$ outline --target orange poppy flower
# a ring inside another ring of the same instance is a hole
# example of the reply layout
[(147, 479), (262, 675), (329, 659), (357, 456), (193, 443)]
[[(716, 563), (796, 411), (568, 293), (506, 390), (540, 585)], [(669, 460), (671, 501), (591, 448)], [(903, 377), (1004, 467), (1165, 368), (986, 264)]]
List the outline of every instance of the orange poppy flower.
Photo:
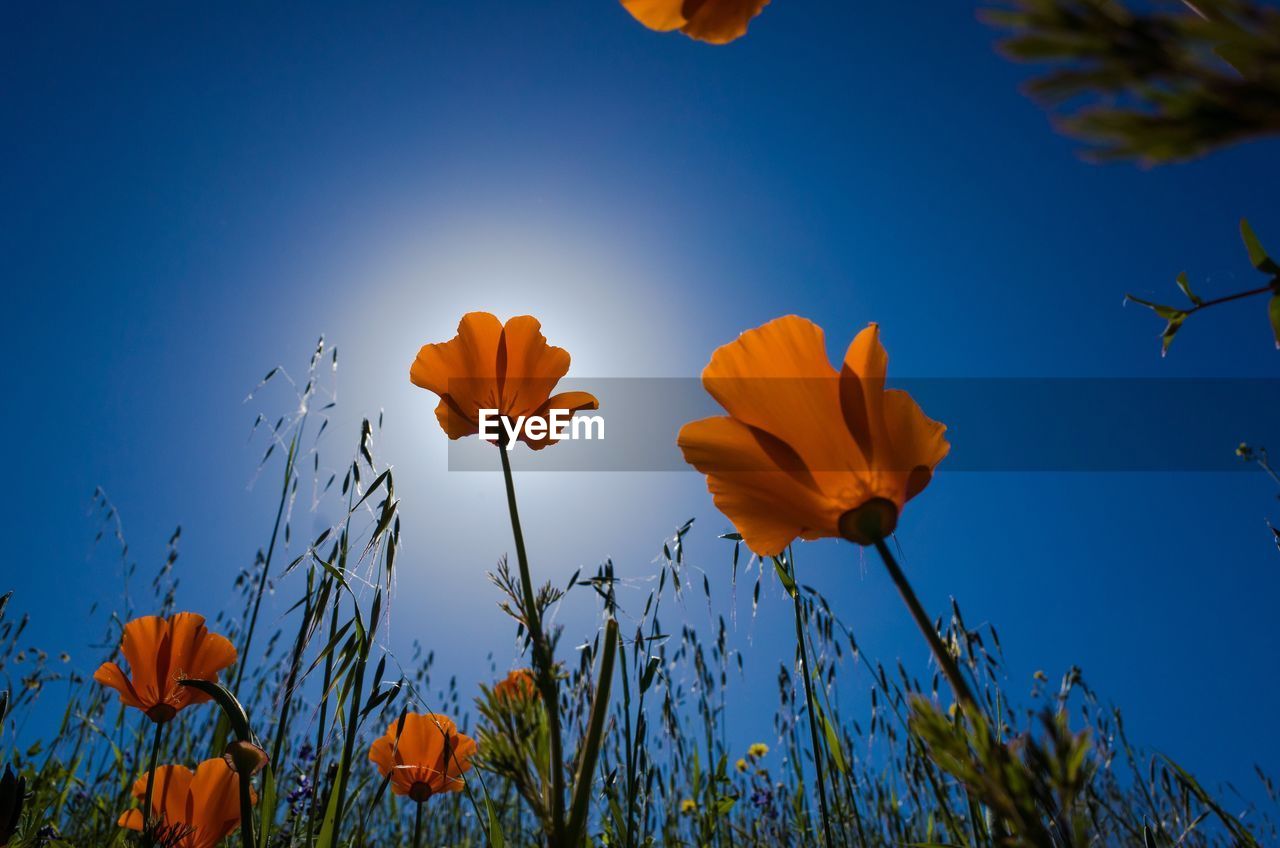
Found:
[(771, 0), (621, 0), (623, 6), (639, 21), (650, 29), (663, 32), (678, 30), (695, 39), (715, 44), (726, 44), (745, 34), (750, 22)]
[(129, 665), (129, 676), (114, 662), (103, 663), (94, 674), (94, 680), (119, 691), (121, 703), (141, 710), (156, 723), (168, 722), (180, 710), (191, 704), (207, 702), (211, 697), (195, 689), (178, 685), (180, 678), (218, 681), (218, 673), (236, 661), (237, 652), (229, 640), (207, 630), (204, 617), (193, 613), (178, 613), (167, 619), (156, 616), (142, 617), (129, 622), (124, 629), (120, 650)]
[[(440, 396), (435, 416), (451, 440), (478, 433), (480, 409), (495, 409), (505, 418), (538, 416), (546, 418), (552, 410), (576, 411), (599, 409), (597, 398), (587, 392), (573, 391), (550, 395), (558, 382), (568, 371), (571, 357), (564, 349), (548, 345), (537, 319), (530, 316), (514, 316), (503, 325), (493, 314), (472, 311), (461, 318), (457, 335), (449, 342), (423, 345), (410, 369), (411, 382)], [(519, 438), (536, 450), (554, 442), (550, 437), (530, 439), (523, 431)]]
[(934, 468), (949, 451), (944, 425), (927, 418), (907, 392), (884, 389), (887, 360), (875, 323), (862, 330), (851, 343), (839, 373), (828, 361), (822, 328), (798, 316), (785, 316), (746, 333), (715, 351), (702, 376), (704, 387), (729, 414), (687, 423), (677, 437), (686, 461), (705, 474), (716, 506), (733, 522), (749, 548), (763, 557), (779, 554), (797, 537), (809, 540), (826, 537), (841, 537), (869, 545), (892, 532), (902, 507), (929, 483)]
[(462, 774), (472, 768), (471, 758), (476, 754), (476, 744), (472, 738), (458, 732), (455, 723), (447, 716), (409, 713), (405, 716), (402, 729), (399, 721), (393, 722), (384, 736), (380, 737), (370, 746), (369, 757), (384, 777), (390, 775), (392, 792), (420, 803), (439, 793), (462, 791), (465, 785)]
[[(175, 848), (213, 848), (239, 827), (241, 820), (239, 800), (239, 777), (221, 757), (200, 762), (194, 773), (183, 765), (167, 765), (156, 769), (152, 799), (152, 818), (174, 841), (164, 843)], [(118, 821), (119, 826), (136, 831), (143, 831), (144, 817), (142, 809), (134, 808), (125, 812)], [(147, 775), (142, 775), (132, 787), (132, 795), (140, 801), (145, 798)], [(256, 795), (251, 799), (256, 803)]]
[(496, 698), (503, 700), (518, 700), (532, 698), (536, 692), (536, 684), (532, 671), (528, 669), (517, 669), (509, 672), (505, 679), (499, 682), (494, 686), (493, 693)]

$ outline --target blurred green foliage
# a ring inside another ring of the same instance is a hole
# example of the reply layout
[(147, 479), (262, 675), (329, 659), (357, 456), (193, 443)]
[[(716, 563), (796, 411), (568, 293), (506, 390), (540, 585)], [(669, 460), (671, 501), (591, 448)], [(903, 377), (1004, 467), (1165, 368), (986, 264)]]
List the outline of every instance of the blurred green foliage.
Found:
[(1089, 145), (1088, 155), (1102, 160), (1133, 159), (1152, 164), (1191, 159), (1220, 147), (1280, 131), (1280, 9), (1250, 0), (1202, 0), (1140, 4), (1122, 0), (1011, 0), (983, 10), (983, 18), (1006, 33), (1000, 45), (1005, 54), (1016, 60), (1049, 67), (1028, 85), (1031, 95), (1058, 110), (1060, 128)]

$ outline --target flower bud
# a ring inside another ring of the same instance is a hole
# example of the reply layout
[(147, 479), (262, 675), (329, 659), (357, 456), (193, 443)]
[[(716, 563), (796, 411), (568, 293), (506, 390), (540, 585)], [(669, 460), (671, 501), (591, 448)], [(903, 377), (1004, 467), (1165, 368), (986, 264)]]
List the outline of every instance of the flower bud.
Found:
[(259, 773), (268, 763), (269, 758), (263, 749), (250, 742), (244, 741), (236, 741), (228, 745), (224, 753), (223, 758), (231, 769), (241, 775), (253, 776)]

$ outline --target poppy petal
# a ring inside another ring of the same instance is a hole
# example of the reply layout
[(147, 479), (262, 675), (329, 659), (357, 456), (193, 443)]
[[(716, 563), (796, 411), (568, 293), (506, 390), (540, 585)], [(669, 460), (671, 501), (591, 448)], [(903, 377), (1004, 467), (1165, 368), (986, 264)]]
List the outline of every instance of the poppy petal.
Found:
[(161, 653), (169, 629), (166, 620), (157, 616), (144, 616), (128, 622), (124, 628), (121, 644), (121, 651), (128, 663), (133, 688), (145, 710), (163, 701), (164, 695), (157, 674), (157, 658)]
[[(196, 828), (199, 846), (215, 846), (240, 826), (239, 777), (222, 758), (207, 759), (199, 765), (190, 783), (189, 796), (193, 810), (191, 818), (187, 823)], [(256, 799), (251, 793), (251, 802)]]
[[(152, 804), (154, 813), (164, 817), (171, 822), (186, 821), (178, 812), (184, 807), (195, 776), (191, 770), (181, 765), (168, 765), (157, 768), (154, 782)], [(138, 798), (145, 798), (145, 779), (142, 787), (143, 793)]]
[(708, 488), (718, 509), (729, 518), (752, 551), (761, 556), (777, 555), (798, 536), (837, 524), (839, 514), (826, 497), (807, 482), (805, 471), (781, 471), (752, 428), (733, 418), (715, 417), (687, 423), (680, 431), (677, 441), (685, 460), (707, 476)]
[(119, 693), (121, 702), (126, 706), (141, 709), (146, 709), (137, 694), (131, 682), (116, 662), (105, 662), (95, 672), (93, 676), (95, 681), (114, 689)]
[(704, 387), (734, 419), (771, 434), (790, 446), (812, 472), (845, 472), (866, 467), (853, 437), (842, 423), (839, 376), (828, 360), (822, 329), (812, 322), (791, 314), (744, 333), (738, 339), (717, 349), (702, 374)]
[[(726, 44), (746, 34), (750, 21), (761, 12), (770, 0), (704, 0), (700, 3), (692, 0), (685, 3), (685, 13), (688, 17), (688, 23), (682, 27), (683, 32), (696, 39), (713, 44)], [(689, 8), (696, 6), (696, 11)]]
[(884, 438), (883, 403), (884, 383), (887, 371), (887, 354), (879, 340), (878, 325), (873, 323), (858, 333), (847, 350), (840, 376), (841, 410), (847, 427), (869, 465), (875, 461), (875, 445)]
[[(551, 396), (534, 414), (548, 419), (552, 410), (565, 410), (571, 415), (581, 411), (599, 410), (599, 402), (595, 396), (585, 391), (567, 391)], [(550, 437), (550, 432), (547, 436), (536, 440), (528, 438), (522, 433), (521, 439), (533, 449), (538, 450), (555, 443)]]
[(905, 481), (904, 502), (919, 493), (929, 481), (933, 470), (949, 452), (950, 445), (945, 436), (946, 426), (928, 417), (910, 395), (900, 390), (891, 390), (884, 393), (885, 425), (893, 456), (893, 470), (902, 474)]
[(498, 361), (499, 389), (502, 413), (513, 417), (532, 414), (542, 406), (558, 381), (567, 373), (570, 365), (570, 355), (562, 348), (548, 345), (538, 320), (528, 315), (512, 317), (504, 326), (499, 346)]
[(230, 641), (223, 636), (209, 632), (203, 616), (187, 612), (170, 617), (170, 680), (164, 681), (170, 702), (179, 707), (210, 700), (210, 696), (196, 689), (180, 686), (177, 681), (182, 677), (216, 682), (220, 671), (230, 666), (236, 660), (236, 650)]
[(460, 734), (452, 737), (452, 751), (447, 771), (449, 779), (449, 791), (462, 791), (465, 786), (465, 780), (461, 777), (473, 767), (472, 760), (476, 754), (477, 748), (476, 742), (469, 737)]
[(449, 438), (454, 440), (479, 433), (478, 421), (468, 417), (457, 405), (449, 395), (444, 395), (434, 411), (438, 422)]
[(638, 21), (649, 29), (664, 32), (680, 29), (688, 22), (682, 12), (685, 0), (621, 0), (623, 7)]
[(383, 736), (376, 739), (371, 745), (368, 756), (369, 760), (375, 764), (381, 774), (385, 776), (395, 765), (393, 752), (394, 744), (393, 738), (389, 736)]
[(410, 369), (410, 379), (416, 385), (443, 397), (448, 395), (466, 417), (474, 420), (480, 408), (500, 408), (497, 381), (497, 355), (503, 327), (501, 323), (492, 313), (472, 312), (463, 316), (459, 323), (457, 335), (448, 342), (423, 345)]
[(144, 829), (144, 817), (141, 811), (135, 808), (125, 811), (119, 818), (117, 823), (119, 827), (140, 832)]

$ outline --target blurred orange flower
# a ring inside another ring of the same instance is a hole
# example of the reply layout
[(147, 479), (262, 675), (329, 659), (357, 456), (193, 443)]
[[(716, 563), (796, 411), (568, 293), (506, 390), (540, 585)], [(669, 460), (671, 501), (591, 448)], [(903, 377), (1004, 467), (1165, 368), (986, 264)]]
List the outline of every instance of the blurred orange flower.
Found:
[(686, 461), (705, 474), (716, 506), (733, 522), (750, 550), (765, 557), (781, 553), (795, 538), (843, 537), (866, 546), (891, 533), (904, 504), (927, 486), (935, 467), (949, 451), (944, 425), (927, 418), (907, 392), (883, 389), (888, 359), (874, 323), (862, 330), (851, 343), (839, 373), (829, 363), (822, 329), (809, 320), (788, 315), (742, 334), (738, 339), (716, 350), (701, 377), (705, 388), (729, 414), (687, 423), (677, 437)]
[(664, 32), (678, 30), (695, 39), (715, 44), (726, 44), (745, 34), (750, 22), (771, 0), (621, 0), (623, 6), (640, 22), (651, 29)]
[(392, 792), (420, 803), (439, 793), (461, 791), (465, 784), (461, 774), (471, 769), (476, 747), (474, 740), (458, 732), (454, 721), (443, 715), (410, 713), (405, 716), (402, 729), (399, 721), (393, 722), (383, 736), (373, 742), (368, 756), (384, 777), (390, 775)]
[(517, 669), (509, 672), (505, 679), (499, 682), (494, 686), (493, 693), (496, 698), (504, 700), (515, 700), (532, 698), (536, 693), (536, 685), (533, 673), (528, 669)]
[(209, 701), (209, 696), (193, 688), (180, 686), (177, 681), (181, 678), (218, 681), (218, 672), (235, 663), (237, 652), (229, 640), (208, 630), (203, 617), (194, 613), (178, 613), (166, 619), (156, 616), (147, 616), (130, 621), (124, 629), (120, 650), (129, 666), (129, 676), (114, 662), (103, 663), (94, 674), (95, 681), (119, 691), (122, 704), (140, 709), (156, 723), (167, 722), (186, 706)]
[[(472, 311), (461, 318), (456, 336), (448, 342), (423, 345), (410, 368), (410, 382), (441, 397), (435, 413), (440, 424), (451, 440), (479, 433), (479, 410), (496, 408), (503, 417), (548, 417), (550, 410), (591, 411), (600, 407), (596, 398), (587, 392), (573, 391), (550, 395), (558, 382), (568, 371), (571, 357), (564, 349), (548, 345), (537, 319), (530, 316), (514, 316), (503, 325), (493, 314)], [(536, 450), (554, 442), (549, 437), (532, 441), (522, 433), (520, 438)]]
[[(183, 765), (167, 765), (156, 769), (152, 802), (152, 819), (173, 842), (164, 842), (174, 848), (213, 848), (239, 827), (241, 819), (238, 776), (221, 757), (200, 762), (194, 773)], [(144, 817), (142, 809), (134, 808), (125, 812), (118, 821), (119, 826), (136, 831), (143, 831)], [(147, 775), (143, 775), (132, 786), (132, 795), (141, 801), (146, 794)]]

